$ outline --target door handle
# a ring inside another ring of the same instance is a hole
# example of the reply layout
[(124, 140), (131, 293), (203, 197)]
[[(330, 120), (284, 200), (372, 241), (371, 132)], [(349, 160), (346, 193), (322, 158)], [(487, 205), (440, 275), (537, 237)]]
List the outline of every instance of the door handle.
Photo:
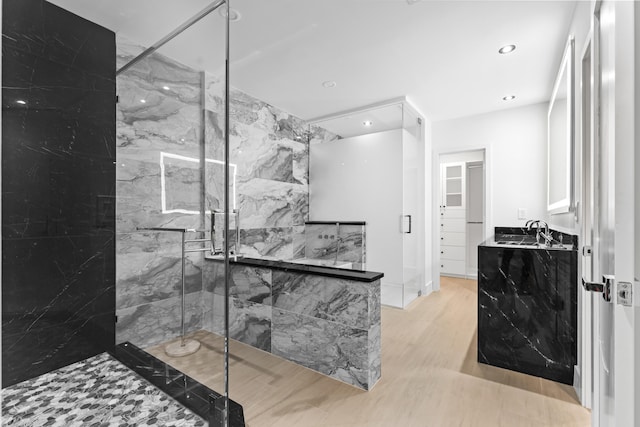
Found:
[(582, 286), (586, 291), (602, 293), (603, 299), (608, 302), (612, 301), (611, 300), (611, 291), (614, 281), (614, 276), (610, 275), (603, 275), (603, 282), (589, 282), (582, 278)]
[(405, 234), (411, 234), (412, 230), (412, 216), (410, 215), (404, 215), (405, 218), (408, 218), (409, 222), (408, 223), (408, 231), (405, 232)]

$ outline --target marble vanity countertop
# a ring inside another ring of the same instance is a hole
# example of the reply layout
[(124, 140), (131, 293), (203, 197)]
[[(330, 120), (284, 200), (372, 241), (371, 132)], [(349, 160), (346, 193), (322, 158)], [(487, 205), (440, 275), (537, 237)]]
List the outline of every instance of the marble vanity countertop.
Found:
[[(232, 264), (268, 268), (292, 272), (301, 273), (364, 282), (374, 282), (384, 277), (383, 273), (378, 272), (354, 270), (332, 267), (313, 265), (295, 263), (277, 259), (254, 258), (246, 257), (238, 257), (237, 259), (232, 257), (229, 262)], [(205, 259), (216, 262), (222, 262), (223, 258), (216, 256), (205, 256)]]
[(573, 251), (577, 251), (577, 236), (558, 232), (554, 230), (549, 230), (554, 240), (550, 246), (536, 243), (535, 231), (530, 231), (524, 228), (512, 227), (495, 227), (495, 235), (490, 237), (479, 245), (483, 247), (493, 247), (519, 249), (550, 250)]

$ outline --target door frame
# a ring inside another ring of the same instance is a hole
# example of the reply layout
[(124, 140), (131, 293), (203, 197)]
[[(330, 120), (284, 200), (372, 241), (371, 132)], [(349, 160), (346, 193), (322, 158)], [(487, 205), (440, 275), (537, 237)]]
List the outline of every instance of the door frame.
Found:
[[(598, 93), (598, 85), (596, 69), (598, 67), (597, 42), (594, 37), (594, 20), (592, 17), (590, 30), (584, 42), (580, 57), (580, 110), (579, 114), (580, 132), (581, 192), (578, 215), (579, 215), (581, 240), (579, 269), (581, 276), (590, 281), (598, 281), (597, 277), (592, 277), (593, 265), (594, 261), (597, 257), (593, 243), (594, 236), (597, 236), (597, 207), (594, 201), (598, 199), (594, 176), (597, 171), (595, 159), (597, 155), (596, 150), (596, 138), (598, 130), (598, 123), (596, 106), (599, 102)], [(578, 302), (579, 306), (578, 364), (579, 376), (578, 381), (574, 381), (574, 387), (583, 406), (592, 409), (594, 379), (593, 374), (593, 357), (594, 339), (593, 335), (594, 321), (593, 314), (594, 295), (579, 286)], [(583, 248), (587, 246), (591, 247), (591, 255), (585, 255)], [(586, 256), (589, 256), (589, 271), (584, 270)], [(588, 84), (588, 100), (585, 96), (585, 83)], [(585, 65), (588, 65), (589, 76), (585, 76)], [(584, 63), (588, 58), (588, 64)]]
[(484, 151), (484, 215), (485, 225), (484, 234), (485, 238), (492, 234), (493, 226), (493, 222), (491, 213), (492, 185), (491, 173), (492, 169), (491, 154), (491, 147), (487, 145), (471, 145), (453, 149), (437, 149), (433, 151), (432, 160), (432, 198), (431, 202), (432, 232), (432, 257), (431, 264), (433, 267), (432, 275), (433, 291), (440, 291), (440, 282), (439, 251), (440, 233), (439, 208), (440, 204), (438, 200), (442, 186), (440, 175), (440, 159), (442, 155), (457, 154), (473, 151)]
[[(602, 144), (607, 149), (600, 156), (609, 156), (609, 168), (597, 172), (596, 178), (605, 183), (600, 195), (606, 197), (605, 207), (609, 216), (610, 230), (599, 230), (597, 239), (609, 241), (609, 246), (601, 249), (610, 251), (606, 260), (609, 266), (600, 273), (615, 273), (615, 279), (611, 291), (612, 299), (609, 319), (614, 323), (608, 335), (611, 345), (601, 350), (613, 352), (610, 366), (603, 366), (599, 353), (602, 339), (599, 335), (599, 329), (602, 323), (599, 310), (594, 305), (593, 375), (594, 383), (592, 425), (600, 427), (600, 422), (618, 427), (632, 427), (640, 424), (640, 298), (638, 294), (640, 264), (638, 252), (640, 248), (640, 221), (635, 214), (640, 213), (640, 178), (635, 170), (639, 159), (637, 122), (640, 105), (640, 89), (636, 83), (635, 75), (640, 68), (640, 12), (638, 3), (606, 0), (594, 2), (592, 12), (596, 25), (593, 38), (598, 49), (598, 75), (600, 98), (597, 107), (601, 109), (606, 104), (609, 108), (599, 113), (599, 126), (597, 147)], [(618, 304), (618, 288), (621, 282), (630, 282), (634, 294), (631, 307)], [(608, 384), (601, 384), (602, 376)]]

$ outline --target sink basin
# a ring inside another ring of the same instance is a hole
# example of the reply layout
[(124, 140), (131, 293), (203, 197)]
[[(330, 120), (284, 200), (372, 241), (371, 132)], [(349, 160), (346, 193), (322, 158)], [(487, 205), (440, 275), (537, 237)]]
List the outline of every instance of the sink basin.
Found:
[(573, 246), (569, 245), (565, 245), (554, 242), (553, 244), (549, 245), (545, 245), (534, 241), (522, 240), (497, 240), (494, 242), (498, 245), (501, 245), (520, 248), (525, 249), (533, 249), (556, 250), (571, 250)]

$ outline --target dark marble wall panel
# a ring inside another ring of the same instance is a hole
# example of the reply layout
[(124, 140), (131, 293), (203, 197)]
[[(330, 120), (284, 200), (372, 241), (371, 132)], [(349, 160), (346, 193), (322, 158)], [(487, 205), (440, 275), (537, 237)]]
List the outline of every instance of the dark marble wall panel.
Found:
[(7, 0), (3, 2), (2, 139), (2, 293), (3, 387), (75, 362), (112, 348), (114, 344), (115, 255), (114, 250), (115, 212), (115, 34), (42, 0)]

